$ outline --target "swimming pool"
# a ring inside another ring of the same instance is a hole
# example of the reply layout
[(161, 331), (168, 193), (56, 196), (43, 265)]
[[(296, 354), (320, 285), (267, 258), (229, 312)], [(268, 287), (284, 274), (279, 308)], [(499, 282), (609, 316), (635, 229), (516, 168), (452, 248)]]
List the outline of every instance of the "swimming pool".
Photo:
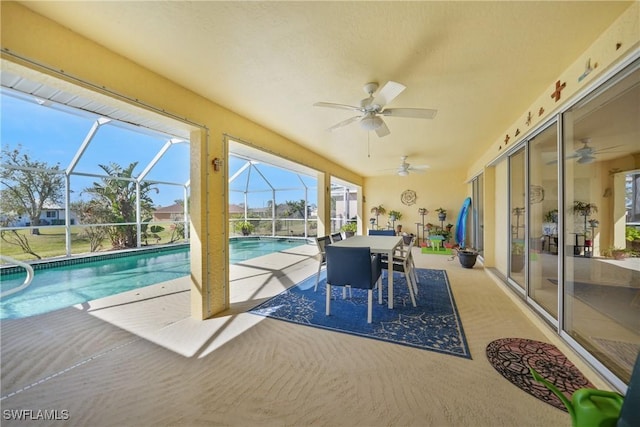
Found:
[[(22, 318), (44, 313), (131, 290), (182, 277), (190, 274), (190, 252), (188, 244), (177, 248), (168, 248), (98, 256), (97, 258), (72, 259), (52, 262), (44, 268), (44, 264), (35, 266), (36, 273), (33, 281), (29, 287), (22, 291), (2, 298), (0, 302), (0, 319)], [(259, 256), (306, 244), (305, 240), (252, 238), (229, 240), (230, 263), (235, 263)], [(21, 268), (17, 273), (3, 274), (0, 279), (0, 290), (12, 289), (24, 282), (25, 274)]]
[(282, 251), (309, 243), (305, 240), (297, 239), (258, 237), (243, 237), (241, 238), (232, 238), (229, 242), (229, 262), (233, 264), (270, 253)]

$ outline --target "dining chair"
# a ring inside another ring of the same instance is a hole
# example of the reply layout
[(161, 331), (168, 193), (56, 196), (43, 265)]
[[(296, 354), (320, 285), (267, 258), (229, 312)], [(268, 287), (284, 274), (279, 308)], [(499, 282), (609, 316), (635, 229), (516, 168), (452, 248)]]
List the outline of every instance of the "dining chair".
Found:
[(391, 236), (395, 236), (396, 234), (394, 230), (375, 230), (372, 229), (368, 230), (368, 235), (373, 236), (371, 235)]
[[(413, 307), (416, 307), (415, 294), (416, 296), (418, 291), (417, 284), (417, 276), (413, 264), (411, 252), (413, 245), (413, 238), (412, 241), (407, 245), (397, 249), (391, 261), (393, 270), (403, 274), (407, 283), (407, 287), (409, 292)], [(383, 269), (388, 269), (389, 264), (387, 259), (381, 259), (381, 265)]]
[(367, 322), (372, 323), (373, 291), (377, 286), (380, 293), (381, 288), (381, 264), (379, 256), (371, 253), (370, 248), (366, 247), (352, 247), (326, 246), (327, 272), (326, 295), (326, 315), (330, 316), (331, 292), (331, 286), (338, 286), (363, 289), (368, 290), (368, 301)]
[(335, 242), (343, 240), (342, 238), (342, 234), (339, 232), (335, 233), (330, 235), (332, 244), (334, 242)]
[(319, 280), (321, 270), (322, 266), (326, 266), (326, 247), (331, 244), (331, 236), (324, 236), (322, 237), (316, 237), (316, 242), (321, 258), (318, 268), (316, 278), (316, 282), (314, 288), (314, 292), (317, 291)]

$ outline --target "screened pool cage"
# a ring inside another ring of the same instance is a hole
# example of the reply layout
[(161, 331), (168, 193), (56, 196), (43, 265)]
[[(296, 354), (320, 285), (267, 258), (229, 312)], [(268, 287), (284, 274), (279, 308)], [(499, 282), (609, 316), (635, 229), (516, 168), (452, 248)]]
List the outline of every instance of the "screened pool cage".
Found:
[(295, 238), (307, 238), (317, 235), (317, 178), (247, 157), (231, 153), (229, 157), (229, 228), (231, 237), (246, 236), (250, 235)]
[[(318, 193), (317, 178), (311, 174), (273, 165), (264, 160), (256, 160), (248, 156), (231, 153), (229, 157), (229, 228), (232, 237), (249, 236), (262, 236), (296, 238), (312, 238), (317, 236), (318, 220)], [(331, 232), (336, 232), (347, 222), (354, 221), (357, 210), (357, 190), (352, 186), (332, 180), (331, 187)]]
[[(186, 138), (131, 124), (142, 122), (132, 118), (132, 114), (120, 112), (124, 120), (118, 120), (97, 114), (83, 104), (91, 101), (57, 91), (37, 96), (9, 88), (3, 75), (2, 100), (3, 105), (1, 185), (0, 230), (2, 237), (2, 254), (22, 261), (170, 244), (185, 244), (189, 238), (189, 142)], [(17, 84), (28, 85), (24, 79), (17, 78)], [(54, 100), (63, 98), (68, 100), (62, 104)]]

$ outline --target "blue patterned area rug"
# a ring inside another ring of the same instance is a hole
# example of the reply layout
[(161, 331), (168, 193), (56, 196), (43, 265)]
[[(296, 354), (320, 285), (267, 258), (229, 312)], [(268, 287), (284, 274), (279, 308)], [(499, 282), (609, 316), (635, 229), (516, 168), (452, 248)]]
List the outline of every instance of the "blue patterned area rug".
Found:
[(386, 273), (383, 274), (384, 305), (378, 305), (377, 290), (374, 290), (373, 320), (371, 324), (367, 324), (367, 290), (353, 289), (351, 298), (347, 293), (347, 299), (343, 299), (343, 287), (332, 287), (331, 316), (325, 316), (326, 274), (322, 272), (317, 292), (314, 292), (315, 279), (314, 275), (254, 308), (251, 313), (298, 324), (336, 331), (471, 359), (463, 328), (445, 270), (417, 269), (419, 284), (419, 291), (416, 299), (417, 307), (412, 306), (404, 277), (396, 272), (394, 276), (394, 309), (390, 310), (387, 306), (387, 286)]

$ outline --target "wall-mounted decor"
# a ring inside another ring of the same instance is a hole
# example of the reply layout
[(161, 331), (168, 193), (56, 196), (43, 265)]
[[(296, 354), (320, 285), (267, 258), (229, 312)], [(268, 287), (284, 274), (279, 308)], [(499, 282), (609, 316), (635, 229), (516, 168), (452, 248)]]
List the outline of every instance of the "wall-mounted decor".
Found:
[(531, 185), (530, 188), (530, 203), (533, 204), (542, 202), (544, 199), (545, 194), (544, 189), (542, 186), (536, 185)]
[(415, 191), (411, 190), (405, 190), (401, 195), (401, 202), (406, 205), (409, 206), (415, 204), (417, 197)]
[(560, 82), (562, 81), (558, 80), (555, 85), (555, 89), (551, 96), (555, 101), (556, 102), (560, 100), (562, 91), (566, 86), (566, 82), (562, 83)]

